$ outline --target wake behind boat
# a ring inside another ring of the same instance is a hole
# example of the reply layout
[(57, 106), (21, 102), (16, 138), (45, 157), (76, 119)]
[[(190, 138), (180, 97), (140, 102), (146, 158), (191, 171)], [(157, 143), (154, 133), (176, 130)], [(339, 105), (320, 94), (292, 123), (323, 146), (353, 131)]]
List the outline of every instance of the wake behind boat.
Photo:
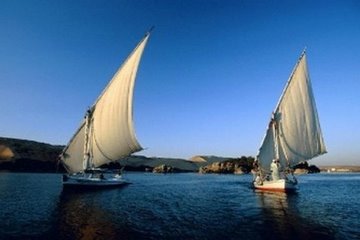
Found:
[(123, 185), (127, 183), (118, 172), (115, 176), (109, 177), (105, 170), (97, 168), (111, 162), (116, 162), (121, 159), (141, 150), (143, 150), (136, 138), (134, 129), (132, 116), (133, 92), (136, 75), (140, 60), (150, 34), (151, 29), (139, 43), (115, 74), (111, 80), (95, 102), (87, 111), (85, 117), (80, 126), (60, 155), (60, 159), (69, 174), (63, 176), (63, 187), (86, 187), (90, 188), (113, 187)]
[(273, 112), (264, 138), (254, 163), (255, 175), (253, 183), (254, 188), (264, 190), (289, 192), (297, 190), (297, 181), (293, 173), (293, 167), (300, 163), (326, 153), (326, 150), (321, 130), (313, 93), (307, 67), (305, 50), (301, 55), (288, 81), (277, 105)]

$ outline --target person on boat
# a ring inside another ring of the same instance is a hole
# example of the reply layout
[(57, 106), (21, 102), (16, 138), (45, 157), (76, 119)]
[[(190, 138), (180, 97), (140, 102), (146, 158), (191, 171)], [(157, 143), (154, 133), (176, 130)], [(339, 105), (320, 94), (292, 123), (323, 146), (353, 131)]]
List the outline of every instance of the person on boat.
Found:
[(280, 168), (280, 164), (278, 160), (277, 159), (273, 159), (271, 164), (270, 168), (272, 175), (272, 180), (275, 181), (279, 180), (280, 178), (280, 174), (279, 172)]
[(124, 168), (123, 166), (121, 169), (119, 169), (118, 173), (113, 177), (117, 178), (122, 178), (122, 172)]
[(259, 166), (258, 163), (258, 159), (256, 158), (253, 163), (253, 170), (254, 172), (258, 172), (259, 168), (258, 170)]
[(259, 166), (257, 158), (256, 157), (253, 163), (252, 169), (251, 171), (253, 175), (253, 178), (254, 182), (258, 183), (260, 179)]
[(257, 185), (262, 185), (263, 183), (263, 181), (260, 175), (261, 174), (257, 174), (255, 180), (254, 180)]

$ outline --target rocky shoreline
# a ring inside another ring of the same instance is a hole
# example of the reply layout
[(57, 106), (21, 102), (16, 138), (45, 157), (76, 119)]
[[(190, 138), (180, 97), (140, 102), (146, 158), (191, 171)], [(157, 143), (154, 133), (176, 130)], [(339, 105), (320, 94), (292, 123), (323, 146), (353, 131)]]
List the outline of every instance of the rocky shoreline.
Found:
[(254, 159), (253, 157), (248, 157), (242, 156), (244, 157), (233, 159), (229, 159), (225, 161), (221, 162), (215, 162), (213, 163), (199, 168), (199, 173), (208, 173), (229, 174), (246, 174), (251, 172)]
[[(188, 160), (176, 158), (167, 158), (149, 157), (134, 155), (121, 160), (116, 163), (110, 163), (101, 167), (112, 169), (116, 169), (124, 167), (125, 171), (140, 171), (158, 173), (169, 173), (192, 172), (197, 172), (205, 174), (211, 173), (222, 174), (247, 174), (251, 172), (254, 158), (250, 156), (249, 157), (243, 156), (239, 158), (229, 158), (214, 156), (195, 156)], [(64, 147), (60, 145), (53, 145), (34, 141), (0, 137), (0, 171), (21, 172), (45, 172), (49, 173), (62, 172), (66, 171), (59, 162), (58, 157)], [(307, 173), (313, 173), (320, 172), (320, 169), (313, 165), (309, 166), (306, 162), (298, 166), (295, 172), (300, 174)]]

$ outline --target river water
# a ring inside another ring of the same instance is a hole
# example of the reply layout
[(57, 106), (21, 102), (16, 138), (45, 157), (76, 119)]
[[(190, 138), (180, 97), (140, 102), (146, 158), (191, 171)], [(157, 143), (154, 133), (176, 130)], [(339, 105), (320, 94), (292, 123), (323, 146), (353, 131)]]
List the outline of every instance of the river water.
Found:
[(0, 173), (0, 239), (169, 239), (323, 239), (360, 239), (360, 174), (316, 174), (298, 176), (300, 190), (295, 194), (281, 194), (258, 192), (249, 188), (252, 176), (248, 175), (204, 175), (193, 173), (169, 174), (135, 173), (126, 173), (125, 177), (133, 184), (121, 188), (87, 192), (67, 192), (62, 190), (61, 174), (7, 173)]

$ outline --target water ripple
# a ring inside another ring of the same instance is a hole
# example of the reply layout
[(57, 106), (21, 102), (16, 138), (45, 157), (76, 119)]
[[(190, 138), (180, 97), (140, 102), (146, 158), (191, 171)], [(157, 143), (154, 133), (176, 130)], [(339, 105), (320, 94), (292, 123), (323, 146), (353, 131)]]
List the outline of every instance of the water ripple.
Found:
[(360, 175), (340, 175), (339, 178), (322, 174), (300, 176), (300, 193), (292, 195), (258, 192), (248, 188), (252, 177), (248, 175), (239, 175), (166, 174), (132, 173), (126, 175), (133, 184), (117, 189), (89, 192), (63, 192), (59, 174), (24, 174), (0, 173), (0, 218), (3, 222), (0, 226), (0, 238), (13, 239), (166, 239), (284, 239), (357, 239), (360, 234), (360, 226), (358, 218), (360, 209), (359, 202), (360, 192), (359, 187)]

